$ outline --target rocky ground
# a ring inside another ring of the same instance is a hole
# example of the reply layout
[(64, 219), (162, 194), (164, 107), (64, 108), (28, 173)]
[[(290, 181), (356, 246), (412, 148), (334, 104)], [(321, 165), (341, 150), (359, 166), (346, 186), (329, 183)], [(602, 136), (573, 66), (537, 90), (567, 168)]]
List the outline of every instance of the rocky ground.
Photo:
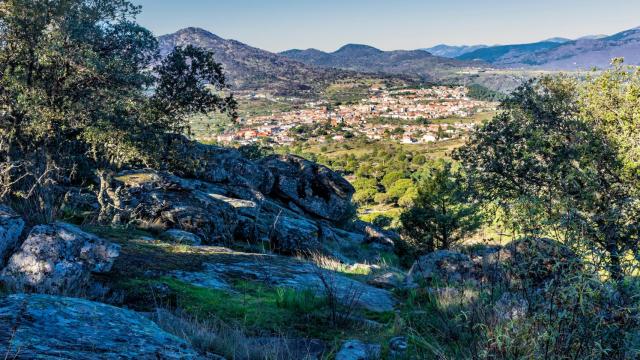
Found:
[[(454, 294), (460, 303), (471, 301), (474, 297), (455, 287), (433, 288), (434, 281), (477, 287), (498, 277), (506, 280), (501, 264), (521, 263), (517, 254), (536, 247), (548, 251), (542, 259), (567, 258), (573, 255), (550, 240), (538, 239), (501, 248), (484, 248), (468, 254), (440, 251), (420, 259), (408, 272), (398, 268), (393, 246), (398, 236), (353, 219), (351, 184), (329, 169), (293, 156), (273, 157), (251, 162), (233, 150), (195, 145), (181, 163), (166, 171), (130, 170), (108, 176), (98, 188), (67, 188), (62, 222), (30, 226), (8, 206), (0, 206), (0, 260), (3, 294), (0, 298), (0, 354), (19, 359), (197, 359), (302, 359), (333, 358), (338, 359), (417, 358), (410, 348), (419, 344), (412, 334), (412, 321), (443, 311), (433, 308), (434, 293), (441, 302)], [(508, 294), (497, 303), (496, 311), (503, 317), (517, 316), (526, 305), (521, 298)], [(542, 284), (551, 277), (548, 263), (533, 263), (522, 271)], [(509, 271), (509, 281), (518, 281), (518, 272)]]

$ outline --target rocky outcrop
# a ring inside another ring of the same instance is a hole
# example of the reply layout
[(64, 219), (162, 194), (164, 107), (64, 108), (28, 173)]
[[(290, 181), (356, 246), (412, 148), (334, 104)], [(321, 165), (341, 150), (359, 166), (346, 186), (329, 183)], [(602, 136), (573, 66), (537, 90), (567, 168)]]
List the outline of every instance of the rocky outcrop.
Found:
[(42, 295), (32, 295), (18, 294), (0, 298), (0, 353), (10, 359), (69, 359), (73, 360), (108, 359), (199, 359), (198, 354), (184, 341), (163, 331), (153, 322), (131, 311), (81, 299)]
[(192, 233), (186, 231), (175, 229), (170, 229), (161, 234), (161, 238), (166, 241), (177, 244), (196, 245), (200, 245), (202, 241), (200, 237)]
[(159, 231), (167, 231), (173, 229), (189, 232), (202, 239), (203, 243), (211, 244), (218, 243), (228, 243), (233, 241), (236, 228), (238, 224), (238, 215), (234, 208), (226, 202), (210, 195), (207, 186), (197, 181), (190, 181), (179, 178), (167, 173), (158, 172), (151, 170), (138, 170), (121, 173), (114, 180), (113, 201), (118, 209), (116, 216), (116, 221)]
[(191, 142), (181, 137), (174, 140), (172, 144), (172, 151), (179, 155), (174, 158), (179, 160), (172, 164), (172, 170), (184, 177), (199, 179), (206, 182), (236, 186), (247, 187), (264, 194), (270, 194), (274, 185), (274, 176), (267, 168), (248, 159), (244, 158), (240, 152), (234, 149), (202, 144), (197, 142)]
[(108, 272), (111, 268), (115, 259), (119, 254), (119, 246), (87, 233), (72, 225), (63, 223), (57, 223), (50, 225), (40, 225), (33, 228), (19, 250), (11, 256), (2, 274), (3, 281), (18, 287), (22, 287), (59, 294), (74, 293), (89, 286), (91, 273), (101, 273)]
[[(115, 210), (113, 218), (115, 222), (129, 224), (161, 232), (174, 231), (185, 231), (201, 239), (202, 244), (210, 245), (219, 244), (227, 245), (234, 241), (256, 243), (266, 243), (268, 248), (280, 253), (290, 255), (322, 252), (328, 243), (338, 243), (359, 245), (367, 241), (375, 231), (364, 223), (360, 223), (352, 232), (338, 229), (338, 223), (313, 216), (294, 202), (272, 194), (263, 194), (246, 183), (215, 183), (194, 179), (181, 178), (170, 173), (151, 170), (124, 171), (114, 177), (108, 191)], [(350, 196), (348, 190), (341, 202), (347, 203)], [(341, 198), (335, 193), (331, 198), (336, 199)], [(328, 207), (338, 200), (324, 204)], [(327, 179), (339, 176), (333, 173)]]
[(0, 204), (0, 269), (4, 266), (6, 260), (11, 254), (14, 249), (18, 244), (19, 237), (22, 233), (25, 224), (22, 218), (16, 214), (13, 210), (6, 206)]
[(342, 177), (326, 167), (292, 155), (274, 156), (264, 159), (259, 163), (271, 171), (275, 177), (275, 183), (273, 195), (287, 202), (291, 202), (313, 216), (335, 222), (343, 221), (352, 215), (353, 210), (351, 202), (351, 198), (355, 191), (351, 184)]

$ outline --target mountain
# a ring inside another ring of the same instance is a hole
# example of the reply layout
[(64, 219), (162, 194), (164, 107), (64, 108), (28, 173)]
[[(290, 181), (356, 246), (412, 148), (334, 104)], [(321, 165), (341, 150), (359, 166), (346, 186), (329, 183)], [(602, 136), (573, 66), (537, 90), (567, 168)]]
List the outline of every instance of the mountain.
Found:
[(200, 28), (187, 28), (171, 34), (158, 37), (161, 55), (165, 56), (177, 46), (194, 45), (213, 51), (216, 61), (222, 64), (229, 83), (235, 90), (265, 91), (283, 95), (313, 94), (323, 90), (327, 85), (338, 79), (359, 75), (344, 71), (310, 66), (283, 56), (253, 47), (237, 41), (224, 39)]
[(442, 73), (469, 67), (482, 67), (487, 64), (468, 61), (463, 61), (437, 56), (423, 50), (408, 50), (384, 51), (370, 46), (357, 44), (348, 44), (334, 52), (328, 53), (316, 49), (300, 50), (291, 50), (280, 53), (286, 57), (310, 65), (325, 68), (333, 68), (370, 73), (381, 73), (399, 75), (418, 75), (424, 80), (434, 80), (439, 78)]
[(571, 39), (560, 37), (554, 37), (549, 39), (543, 40), (543, 42), (552, 42), (561, 44), (564, 43), (572, 41)]
[(530, 44), (501, 46), (482, 49), (462, 55), (458, 59), (465, 60), (480, 59), (502, 68), (528, 68), (550, 70), (585, 70), (593, 68), (605, 68), (609, 66), (612, 58), (624, 57), (627, 64), (634, 65), (640, 65), (640, 27), (620, 32), (610, 36), (589, 36), (562, 43), (544, 42)]
[(457, 59), (464, 60), (478, 60), (490, 63), (498, 63), (504, 59), (522, 56), (541, 50), (551, 49), (559, 46), (563, 44), (556, 41), (541, 41), (541, 42), (522, 44), (493, 46), (480, 49), (458, 56)]
[(479, 49), (486, 48), (486, 45), (477, 45), (469, 46), (465, 45), (461, 46), (452, 46), (444, 44), (442, 44), (429, 48), (422, 49), (436, 56), (451, 58), (455, 58), (462, 55)]

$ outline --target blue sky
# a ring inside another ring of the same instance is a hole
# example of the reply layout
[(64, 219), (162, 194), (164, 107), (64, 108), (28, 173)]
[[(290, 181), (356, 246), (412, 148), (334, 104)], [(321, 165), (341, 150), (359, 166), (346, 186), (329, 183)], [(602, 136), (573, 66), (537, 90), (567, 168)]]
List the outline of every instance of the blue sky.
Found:
[(334, 50), (347, 43), (369, 44), (385, 50), (422, 48), (441, 43), (456, 44), (497, 44), (530, 42), (558, 36), (573, 38), (591, 34), (609, 34), (640, 26), (640, 0), (260, 0), (131, 0), (136, 4), (144, 6), (138, 21), (158, 35), (169, 33), (188, 26), (202, 27), (222, 37), (235, 39), (266, 50), (279, 51), (294, 48), (317, 48), (323, 50)]

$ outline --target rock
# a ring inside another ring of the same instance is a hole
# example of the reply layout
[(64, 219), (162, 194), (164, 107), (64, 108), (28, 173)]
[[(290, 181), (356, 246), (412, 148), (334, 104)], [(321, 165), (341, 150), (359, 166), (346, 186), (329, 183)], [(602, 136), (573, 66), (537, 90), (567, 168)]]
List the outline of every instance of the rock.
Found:
[(399, 239), (399, 235), (393, 232), (389, 231), (384, 231), (377, 228), (373, 225), (360, 220), (354, 221), (353, 226), (358, 232), (365, 235), (365, 242), (375, 244), (381, 245), (391, 249), (395, 246), (395, 242)]
[(281, 253), (291, 255), (316, 252), (320, 250), (321, 246), (319, 240), (319, 228), (313, 223), (304, 219), (297, 219), (285, 216), (277, 218), (272, 230), (271, 239), (272, 249)]
[(6, 260), (18, 244), (19, 237), (22, 233), (25, 224), (21, 217), (16, 214), (13, 210), (6, 206), (0, 204), (0, 269), (4, 266)]
[(76, 211), (95, 212), (99, 210), (100, 206), (98, 202), (97, 197), (95, 193), (82, 188), (68, 188), (68, 189), (64, 196), (62, 208), (66, 211)]
[(389, 348), (390, 352), (393, 357), (398, 357), (403, 355), (407, 350), (409, 345), (408, 343), (408, 339), (407, 338), (403, 336), (398, 336), (400, 337), (395, 337), (390, 340), (389, 343)]
[(527, 314), (529, 303), (524, 299), (520, 296), (509, 292), (503, 294), (499, 300), (495, 303), (494, 307), (494, 311), (498, 319), (502, 321), (515, 320), (525, 317)]
[(387, 272), (376, 276), (368, 281), (369, 284), (379, 288), (391, 290), (397, 288), (401, 287), (405, 279), (404, 275), (394, 272)]
[(197, 236), (206, 244), (230, 243), (234, 240), (234, 236), (238, 222), (238, 214), (231, 205), (209, 194), (207, 185), (200, 182), (178, 178), (170, 174), (151, 170), (141, 170), (121, 173), (116, 178), (122, 185), (114, 192), (116, 197), (115, 202), (121, 210), (116, 217), (119, 222), (132, 223), (140, 227), (164, 231), (175, 229), (189, 232)]
[(232, 292), (232, 283), (239, 279), (249, 281), (259, 282), (272, 287), (282, 287), (312, 291), (321, 296), (325, 296), (327, 291), (324, 282), (328, 284), (332, 292), (336, 294), (337, 301), (376, 312), (392, 311), (396, 302), (391, 293), (385, 290), (376, 288), (335, 272), (320, 268), (314, 264), (293, 258), (273, 255), (262, 255), (239, 253), (218, 253), (209, 257), (201, 272), (174, 271), (170, 274), (176, 278), (194, 285)]
[(199, 359), (198, 354), (184, 341), (161, 330), (156, 324), (142, 316), (131, 311), (81, 299), (42, 295), (15, 294), (0, 299), (0, 353), (11, 359), (70, 359), (74, 360), (109, 359)]
[(292, 202), (298, 207), (310, 214), (334, 222), (339, 222), (345, 220), (353, 214), (353, 208), (351, 198), (355, 191), (351, 184), (342, 177), (326, 167), (292, 155), (266, 157), (259, 163), (268, 168), (275, 177), (275, 184), (272, 194), (286, 202)]
[(366, 344), (358, 340), (349, 340), (344, 342), (340, 350), (336, 355), (335, 360), (371, 360), (380, 359), (381, 353), (381, 346), (373, 344)]
[(173, 151), (179, 154), (178, 160), (172, 164), (172, 171), (189, 178), (194, 178), (213, 183), (229, 184), (237, 186), (248, 187), (265, 194), (271, 193), (274, 183), (274, 176), (265, 166), (244, 158), (238, 150), (203, 144), (180, 137), (173, 142)]
[(162, 239), (170, 242), (178, 244), (195, 245), (199, 245), (203, 242), (200, 237), (192, 233), (181, 230), (175, 229), (170, 229), (161, 234)]
[(469, 256), (456, 252), (445, 250), (439, 250), (421, 257), (412, 266), (408, 274), (408, 281), (416, 283), (423, 279), (428, 282), (435, 280), (440, 280), (445, 282), (460, 283), (469, 280), (476, 280), (478, 276), (473, 262)]
[(119, 254), (119, 246), (87, 233), (72, 225), (58, 222), (51, 225), (40, 225), (33, 228), (22, 245), (19, 251), (12, 255), (2, 274), (3, 279), (9, 283), (18, 286), (23, 286), (52, 293), (71, 293), (88, 287), (91, 273), (101, 273), (108, 272), (111, 268), (115, 259)]

